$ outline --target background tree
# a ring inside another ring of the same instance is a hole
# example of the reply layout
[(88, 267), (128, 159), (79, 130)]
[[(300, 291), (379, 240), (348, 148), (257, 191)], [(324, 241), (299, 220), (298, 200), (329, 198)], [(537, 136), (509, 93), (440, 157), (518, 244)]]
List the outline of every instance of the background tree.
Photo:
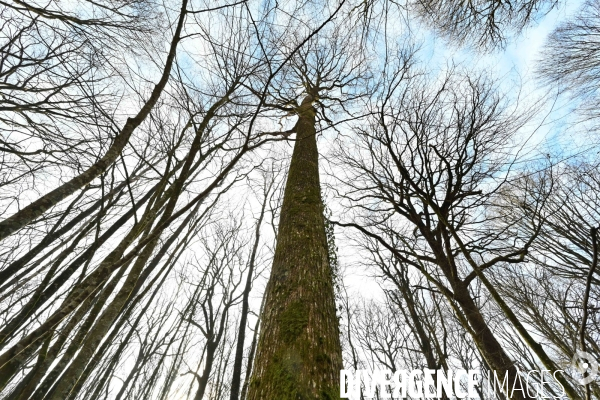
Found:
[(437, 31), (457, 44), (470, 44), (481, 49), (491, 49), (497, 47), (503, 47), (513, 35), (517, 35), (530, 24), (535, 22), (559, 4), (559, 0), (510, 0), (501, 2), (490, 0), (465, 2), (457, 0), (412, 0), (407, 3), (409, 11), (414, 12)]
[(578, 108), (585, 118), (597, 118), (600, 105), (600, 98), (598, 94), (598, 88), (600, 84), (600, 54), (598, 49), (600, 24), (600, 2), (592, 0), (584, 2), (578, 13), (569, 20), (562, 22), (550, 35), (546, 40), (546, 44), (537, 68), (540, 81), (550, 88), (566, 92), (573, 98), (578, 98)]
[[(25, 110), (34, 112), (43, 118), (51, 115), (63, 108), (69, 109), (70, 97), (75, 97), (75, 104), (81, 103), (84, 107), (83, 113), (104, 115), (108, 112), (96, 106), (96, 99), (102, 99), (102, 94), (95, 96), (87, 90), (88, 85), (92, 87), (96, 84), (94, 63), (90, 66), (84, 61), (83, 68), (76, 64), (73, 72), (67, 67), (67, 79), (63, 78), (61, 71), (65, 66), (53, 55), (46, 56), (43, 50), (62, 53), (62, 48), (53, 49), (64, 44), (59, 35), (55, 43), (49, 42), (50, 49), (42, 49), (41, 55), (35, 54), (35, 45), (20, 41), (29, 39), (20, 37), (30, 32), (16, 29), (13, 36), (8, 29), (9, 35), (5, 40), (7, 68), (6, 77), (7, 83), (16, 82), (7, 87), (11, 93), (20, 98), (10, 100), (6, 109), (10, 130), (14, 130), (15, 125), (23, 127), (22, 117), (28, 120), (26, 114), (18, 114)], [(81, 171), (77, 171), (74, 177), (0, 222), (0, 240), (31, 223), (51, 208), (95, 179), (117, 160), (134, 131), (146, 118), (159, 99), (169, 79), (187, 12), (187, 1), (183, 1), (176, 23), (164, 66), (160, 73), (160, 78), (134, 117), (129, 118), (115, 136), (105, 153)], [(73, 17), (62, 13), (58, 14), (26, 6), (26, 14), (35, 12), (34, 22), (40, 14), (51, 20), (57, 19), (71, 22), (67, 29), (78, 27), (72, 24)], [(36, 85), (35, 90), (27, 90), (27, 86), (35, 80), (52, 82), (58, 73), (59, 82), (48, 85)], [(101, 129), (106, 125), (111, 125), (111, 120), (106, 121), (91, 119), (95, 126)], [(19, 95), (29, 92), (40, 93), (47, 98), (39, 99)], [(79, 54), (80, 49), (67, 49), (65, 54), (72, 54), (76, 60), (80, 59)], [(62, 26), (49, 31), (52, 39), (60, 34)], [(27, 129), (35, 128), (39, 124), (24, 122)], [(35, 131), (26, 135), (37, 139), (40, 132)], [(108, 15), (123, 18), (116, 9)], [(78, 91), (74, 94), (64, 93), (73, 86)], [(71, 111), (67, 113), (67, 120), (75, 119)], [(20, 62), (25, 62), (26, 69), (19, 68)], [(25, 72), (31, 76), (24, 76), (16, 70)], [(18, 143), (7, 148), (18, 149)], [(107, 25), (116, 25), (108, 18)], [(18, 6), (16, 12), (23, 13), (22, 9)], [(114, 38), (118, 31), (113, 33), (109, 38)], [(110, 42), (98, 44), (110, 46)], [(43, 34), (40, 40), (44, 43), (45, 39)], [(20, 58), (33, 59), (28, 62)], [(93, 57), (102, 54), (94, 52)], [(15, 112), (20, 118), (14, 119)], [(100, 59), (92, 62), (108, 61)], [(95, 26), (93, 19), (89, 24)], [(13, 46), (15, 42), (23, 45)], [(66, 95), (68, 99), (60, 99)], [(21, 140), (17, 135), (17, 143)], [(39, 39), (34, 35), (33, 40)], [(79, 82), (86, 78), (90, 79)], [(102, 26), (101, 20), (98, 24)]]
[[(598, 272), (594, 266), (594, 249), (591, 230), (600, 224), (597, 212), (598, 188), (597, 158), (581, 158), (561, 163), (524, 175), (515, 184), (515, 193), (507, 193), (506, 198), (514, 205), (510, 214), (504, 214), (502, 220), (516, 224), (525, 232), (531, 232), (532, 220), (531, 204), (514, 201), (521, 193), (550, 192), (539, 217), (544, 219), (543, 227), (530, 251), (529, 260), (531, 267), (519, 272), (507, 265), (494, 276), (496, 284), (524, 320), (529, 321), (532, 327), (549, 344), (556, 358), (566, 365), (578, 349), (598, 354), (598, 289)], [(595, 396), (599, 395), (597, 383), (593, 381), (589, 387)], [(589, 289), (589, 298), (584, 302), (584, 295)], [(589, 316), (584, 319), (584, 309)], [(500, 280), (507, 283), (500, 286)]]
[[(445, 297), (472, 338), (489, 368), (509, 375), (511, 383), (519, 380), (515, 362), (486, 319), (481, 300), (475, 297), (471, 288), (475, 284), (480, 284), (547, 369), (558, 370), (557, 365), (535, 339), (530, 335), (487, 277), (489, 272), (500, 265), (522, 263), (540, 228), (539, 220), (534, 224), (531, 235), (524, 235), (515, 228), (494, 229), (491, 200), (506, 183), (503, 177), (510, 162), (506, 155), (510, 141), (525, 121), (523, 116), (516, 115), (496, 93), (493, 84), (484, 78), (461, 78), (450, 71), (434, 91), (427, 80), (408, 79), (403, 61), (394, 72), (376, 104), (371, 124), (356, 127), (357, 136), (352, 145), (352, 152), (342, 143), (338, 155), (344, 166), (339, 183), (348, 188), (341, 194), (350, 210), (360, 211), (354, 221), (338, 223), (358, 229), (366, 236), (376, 239), (403, 264), (426, 277)], [(520, 200), (534, 205), (531, 216), (539, 214), (545, 198), (533, 195)], [(577, 398), (578, 394), (563, 376), (561, 383), (571, 398)]]

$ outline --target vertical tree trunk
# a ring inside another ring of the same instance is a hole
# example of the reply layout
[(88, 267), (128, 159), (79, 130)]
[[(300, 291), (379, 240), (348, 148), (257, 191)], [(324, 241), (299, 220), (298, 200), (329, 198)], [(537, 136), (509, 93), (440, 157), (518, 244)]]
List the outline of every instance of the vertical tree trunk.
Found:
[(246, 367), (244, 382), (239, 400), (247, 400), (248, 385), (250, 380), (251, 372), (253, 368), (254, 356), (255, 356), (258, 339), (259, 330), (261, 321), (260, 316), (262, 316), (262, 310), (264, 309), (265, 299), (264, 295), (261, 304), (259, 313), (259, 317), (256, 322), (254, 329), (253, 335), (247, 362)]
[(339, 399), (339, 371), (342, 367), (342, 361), (338, 321), (336, 315), (332, 275), (328, 260), (328, 252), (320, 190), (313, 97), (308, 95), (297, 110), (299, 117), (296, 127), (296, 140), (284, 195), (277, 243), (271, 275), (267, 288), (262, 330), (260, 334), (255, 365), (248, 392), (248, 400), (276, 399), (280, 400), (321, 399)]
[(239, 325), (235, 355), (234, 360), (231, 386), (230, 391), (230, 400), (238, 400), (239, 396), (241, 381), (243, 357), (244, 353), (245, 334), (249, 309), (249, 297), (254, 277), (254, 268), (260, 240), (260, 230), (265, 213), (266, 207), (268, 200), (266, 193), (262, 204), (260, 214), (256, 224), (254, 242), (248, 265), (248, 272), (242, 300), (242, 308)]

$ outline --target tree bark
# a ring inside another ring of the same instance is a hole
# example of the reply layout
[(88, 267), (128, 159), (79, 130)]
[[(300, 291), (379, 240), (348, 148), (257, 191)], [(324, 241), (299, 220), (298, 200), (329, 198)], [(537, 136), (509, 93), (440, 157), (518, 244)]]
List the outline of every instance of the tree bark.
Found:
[(255, 365), (248, 391), (248, 400), (277, 399), (281, 400), (322, 399), (339, 399), (339, 371), (342, 367), (342, 359), (331, 269), (329, 263), (319, 179), (315, 123), (315, 110), (312, 106), (314, 96), (308, 95), (297, 110), (299, 117), (295, 128), (296, 140), (285, 190), (281, 214), (278, 238), (271, 275), (266, 292), (266, 300)]

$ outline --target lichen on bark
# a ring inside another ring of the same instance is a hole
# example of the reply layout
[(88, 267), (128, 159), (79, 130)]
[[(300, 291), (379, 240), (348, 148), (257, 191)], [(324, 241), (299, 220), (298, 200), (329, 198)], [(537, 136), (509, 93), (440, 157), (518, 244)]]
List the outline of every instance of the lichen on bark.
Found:
[(285, 190), (280, 220), (278, 238), (271, 274), (266, 291), (266, 299), (257, 353), (248, 394), (248, 400), (276, 399), (280, 400), (339, 399), (339, 371), (342, 367), (342, 361), (338, 322), (335, 305), (334, 290), (320, 189), (315, 124), (315, 111), (312, 105), (313, 97), (307, 96), (297, 110), (296, 139)]

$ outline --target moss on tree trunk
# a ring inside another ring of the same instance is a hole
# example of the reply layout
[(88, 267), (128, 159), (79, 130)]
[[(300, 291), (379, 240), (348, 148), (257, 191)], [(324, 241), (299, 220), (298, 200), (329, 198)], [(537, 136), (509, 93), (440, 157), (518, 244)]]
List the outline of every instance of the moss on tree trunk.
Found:
[(296, 140), (285, 190), (280, 220), (278, 238), (270, 280), (267, 286), (262, 328), (248, 394), (248, 400), (264, 400), (339, 399), (339, 371), (342, 367), (342, 361), (338, 321), (336, 314), (332, 275), (328, 260), (328, 250), (320, 191), (315, 125), (315, 111), (312, 105), (312, 96), (307, 96), (298, 110), (299, 118), (295, 128)]

